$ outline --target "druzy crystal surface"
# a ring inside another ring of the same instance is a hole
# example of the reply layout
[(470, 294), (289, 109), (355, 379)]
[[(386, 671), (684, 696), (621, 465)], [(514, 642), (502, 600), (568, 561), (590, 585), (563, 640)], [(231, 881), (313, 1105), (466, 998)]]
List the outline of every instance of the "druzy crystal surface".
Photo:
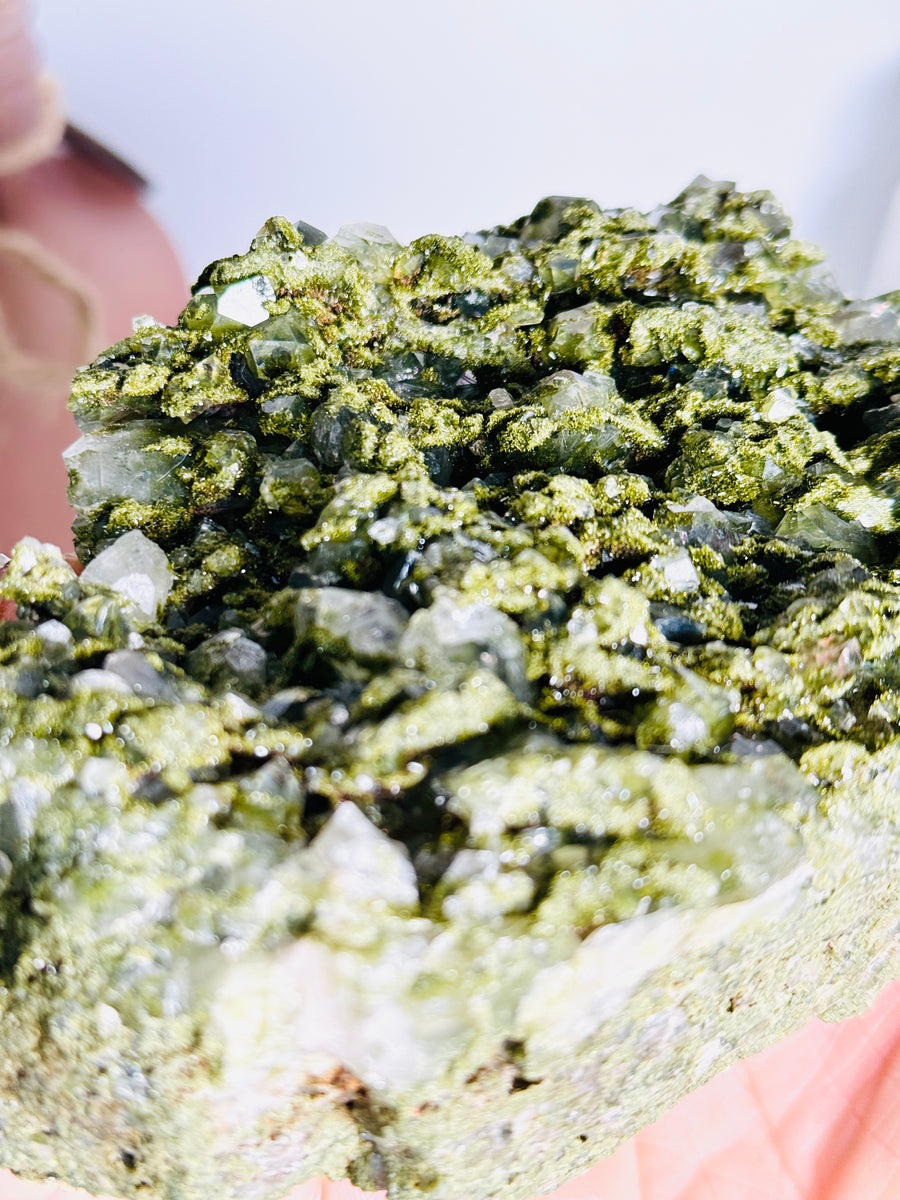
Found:
[(812, 1015), (849, 1016), (897, 973), (900, 642), (900, 296), (848, 302), (769, 196), (701, 179), (651, 215), (554, 196), (516, 223), (463, 238), (428, 236), (403, 247), (380, 225), (344, 226), (334, 238), (275, 217), (245, 253), (208, 267), (174, 329), (146, 319), (76, 378), (71, 402), (83, 436), (66, 452), (83, 574), (31, 538), (15, 546), (2, 588), (19, 615), (0, 627), (1, 1163), (29, 1176), (54, 1175), (99, 1191), (164, 1200), (269, 1200), (319, 1173), (387, 1189), (392, 1200), (522, 1199), (579, 1173), (716, 1071), (792, 1031)]

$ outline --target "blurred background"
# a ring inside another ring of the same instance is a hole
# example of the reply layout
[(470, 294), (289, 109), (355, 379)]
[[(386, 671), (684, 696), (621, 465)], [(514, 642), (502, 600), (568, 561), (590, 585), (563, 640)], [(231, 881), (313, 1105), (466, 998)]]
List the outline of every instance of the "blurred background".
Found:
[(36, 38), (63, 87), (69, 118), (133, 164), (152, 183), (147, 202), (172, 236), (191, 279), (212, 258), (242, 250), (265, 217), (278, 212), (334, 232), (341, 223), (364, 220), (386, 224), (402, 241), (430, 231), (462, 232), (513, 219), (548, 192), (590, 196), (606, 207), (632, 205), (648, 209), (673, 197), (698, 172), (773, 191), (794, 219), (796, 234), (824, 244), (838, 282), (853, 295), (869, 295), (900, 287), (900, 5), (892, 0), (621, 0), (416, 0), (343, 0), (311, 5), (292, 0), (36, 0)]

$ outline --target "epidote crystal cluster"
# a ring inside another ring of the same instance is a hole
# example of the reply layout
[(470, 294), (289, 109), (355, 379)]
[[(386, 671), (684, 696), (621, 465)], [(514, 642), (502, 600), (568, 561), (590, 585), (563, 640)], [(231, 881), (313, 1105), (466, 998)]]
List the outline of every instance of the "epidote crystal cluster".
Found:
[(581, 1171), (714, 1071), (820, 1015), (853, 1012), (899, 967), (896, 958), (899, 740), (900, 302), (848, 302), (769, 196), (702, 179), (652, 215), (552, 197), (515, 224), (463, 238), (428, 236), (403, 247), (381, 226), (344, 226), (334, 238), (275, 217), (242, 254), (208, 268), (174, 329), (146, 319), (75, 379), (72, 406), (84, 435), (66, 452), (83, 574), (30, 538), (15, 547), (3, 586), (19, 614), (0, 628), (1, 1164), (127, 1196), (265, 1200), (320, 1172), (388, 1189), (391, 1198), (525, 1197)]

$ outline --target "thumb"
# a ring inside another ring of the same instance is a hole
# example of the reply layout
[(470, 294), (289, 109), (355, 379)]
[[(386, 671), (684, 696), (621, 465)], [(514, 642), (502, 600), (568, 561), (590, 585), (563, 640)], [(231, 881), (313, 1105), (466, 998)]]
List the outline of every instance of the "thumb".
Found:
[(64, 132), (64, 123), (52, 83), (39, 72), (37, 56), (28, 31), (28, 8), (26, 0), (0, 0), (0, 175), (5, 176), (16, 174), (50, 155), (58, 146)]
[[(6, 389), (11, 383), (59, 392), (66, 387), (70, 376), (68, 360), (77, 361), (96, 325), (96, 305), (65, 261), (52, 254), (11, 213), (9, 190), (29, 177), (29, 169), (57, 152), (66, 127), (53, 81), (39, 70), (37, 53), (29, 34), (27, 0), (0, 0), (0, 221), (5, 226), (0, 229), (0, 289), (7, 303), (0, 305), (0, 376)], [(21, 345), (21, 319), (16, 312), (20, 280), (24, 270), (25, 276), (45, 281), (51, 289), (67, 293), (77, 308), (85, 335), (60, 368), (43, 359), (44, 347), (39, 347), (42, 356), (37, 358), (27, 336)], [(102, 340), (95, 335), (91, 343)]]

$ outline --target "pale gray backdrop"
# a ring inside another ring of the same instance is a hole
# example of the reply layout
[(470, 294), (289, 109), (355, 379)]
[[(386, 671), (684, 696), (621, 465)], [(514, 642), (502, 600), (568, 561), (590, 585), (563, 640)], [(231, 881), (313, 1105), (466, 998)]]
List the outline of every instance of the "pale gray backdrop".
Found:
[(192, 276), (211, 258), (243, 248), (264, 218), (277, 211), (333, 231), (344, 221), (370, 220), (386, 224), (403, 239), (428, 231), (459, 232), (516, 217), (547, 192), (590, 195), (606, 206), (651, 206), (670, 198), (697, 172), (773, 190), (794, 216), (798, 234), (824, 243), (842, 285), (858, 295), (900, 287), (900, 5), (897, 0), (576, 0), (332, 0), (128, 0), (37, 0), (37, 36), (63, 85), (71, 118), (116, 148), (152, 178), (152, 206), (169, 228)]

